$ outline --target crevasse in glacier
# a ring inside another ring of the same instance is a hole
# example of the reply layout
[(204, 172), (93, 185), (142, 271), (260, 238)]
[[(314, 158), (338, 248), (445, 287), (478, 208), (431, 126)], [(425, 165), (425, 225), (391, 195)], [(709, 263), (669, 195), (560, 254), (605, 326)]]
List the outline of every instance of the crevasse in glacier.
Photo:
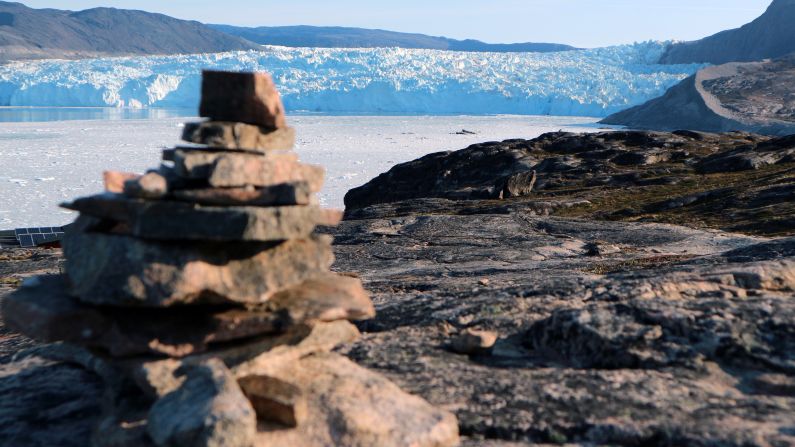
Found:
[(647, 42), (630, 45), (555, 53), (470, 53), (390, 48), (374, 49), (334, 49), (263, 47), (262, 51), (234, 52), (193, 55), (103, 58), (73, 61), (55, 60), (13, 63), (0, 67), (0, 106), (144, 107), (194, 108), (198, 103), (200, 71), (205, 68), (232, 70), (264, 70), (274, 74), (288, 110), (329, 113), (370, 114), (510, 114), (603, 116), (661, 95), (665, 90), (697, 70), (700, 65), (659, 65), (655, 63), (668, 44), (663, 42)]

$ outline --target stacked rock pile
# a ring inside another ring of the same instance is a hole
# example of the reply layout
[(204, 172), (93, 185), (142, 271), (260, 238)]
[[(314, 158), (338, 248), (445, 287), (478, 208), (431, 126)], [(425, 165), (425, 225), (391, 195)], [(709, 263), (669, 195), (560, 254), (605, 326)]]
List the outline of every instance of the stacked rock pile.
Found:
[(8, 326), (41, 341), (62, 343), (48, 347), (48, 355), (78, 363), (99, 375), (105, 382), (106, 398), (92, 441), (95, 446), (302, 446), (325, 445), (388, 446), (444, 446), (458, 443), (455, 417), (399, 390), (385, 379), (331, 352), (338, 345), (355, 340), (359, 333), (350, 321), (374, 317), (374, 308), (359, 279), (329, 272), (333, 259), (330, 237), (314, 233), (316, 227), (338, 224), (342, 213), (321, 209), (314, 197), (323, 183), (323, 168), (300, 163), (293, 152), (294, 130), (286, 125), (282, 103), (270, 76), (261, 73), (207, 72), (203, 76), (200, 114), (209, 120), (185, 125), (183, 139), (192, 144), (163, 151), (164, 165), (141, 176), (106, 172), (106, 193), (78, 199), (63, 206), (81, 213), (64, 240), (66, 275), (36, 277), (3, 302), (3, 314)]

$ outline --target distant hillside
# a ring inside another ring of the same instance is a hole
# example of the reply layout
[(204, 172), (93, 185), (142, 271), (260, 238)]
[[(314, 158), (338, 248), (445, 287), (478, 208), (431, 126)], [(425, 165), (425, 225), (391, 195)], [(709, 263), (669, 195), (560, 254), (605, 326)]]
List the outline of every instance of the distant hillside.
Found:
[(403, 33), (390, 31), (357, 28), (301, 26), (267, 27), (248, 28), (225, 25), (208, 25), (217, 30), (265, 45), (277, 45), (291, 47), (359, 48), (398, 47), (404, 48), (467, 51), (514, 52), (552, 52), (573, 50), (577, 48), (568, 45), (548, 43), (490, 44), (474, 40), (457, 40), (420, 34)]
[(759, 61), (768, 58), (780, 57), (795, 51), (795, 0), (774, 0), (765, 13), (754, 21), (739, 28), (722, 32), (700, 40), (672, 45), (661, 58), (660, 62), (668, 64), (697, 63), (709, 63), (718, 64), (734, 62)]
[(150, 54), (173, 54), (211, 52), (252, 49), (258, 46), (238, 37), (228, 35), (195, 21), (178, 20), (164, 15), (132, 10), (123, 10), (112, 8), (98, 8), (77, 12), (52, 9), (31, 9), (20, 3), (0, 2), (0, 61), (47, 58), (69, 58), (104, 55)]
[(732, 63), (707, 67), (669, 90), (664, 96), (605, 118), (601, 123), (623, 125), (633, 128), (660, 130), (672, 130), (683, 129), (713, 132), (739, 130), (778, 135), (795, 134), (795, 55), (766, 62)]

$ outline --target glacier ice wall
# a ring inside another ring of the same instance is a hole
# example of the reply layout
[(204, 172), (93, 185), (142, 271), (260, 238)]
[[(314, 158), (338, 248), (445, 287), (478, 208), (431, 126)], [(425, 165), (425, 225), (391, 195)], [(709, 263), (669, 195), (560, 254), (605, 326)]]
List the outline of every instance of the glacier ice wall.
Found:
[(430, 50), (388, 49), (331, 49), (264, 47), (262, 51), (234, 52), (192, 55), (101, 58), (75, 61), (55, 60), (13, 63), (0, 67), (0, 106), (134, 107), (193, 108), (198, 104), (200, 71), (205, 68), (232, 70), (264, 70), (273, 74), (289, 110), (327, 113), (374, 114), (511, 114), (604, 116), (661, 95), (668, 88), (696, 71), (700, 65), (655, 65), (667, 44), (662, 42), (648, 42), (629, 45), (555, 53), (465, 53)]

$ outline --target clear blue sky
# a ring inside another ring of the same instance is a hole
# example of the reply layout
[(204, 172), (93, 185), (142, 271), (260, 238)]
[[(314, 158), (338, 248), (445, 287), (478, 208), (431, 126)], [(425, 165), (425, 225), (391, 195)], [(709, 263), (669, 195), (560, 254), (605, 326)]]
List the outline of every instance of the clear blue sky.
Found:
[(331, 25), (376, 28), (460, 38), (473, 38), (489, 42), (549, 42), (566, 43), (583, 47), (592, 47), (646, 40), (694, 40), (725, 29), (737, 27), (760, 15), (772, 0), (404, 0), (396, 1), (362, 0), (65, 0), (18, 0), (34, 8), (46, 7), (76, 10), (99, 6), (106, 6), (159, 12), (180, 18), (205, 22), (250, 26), (289, 25)]

